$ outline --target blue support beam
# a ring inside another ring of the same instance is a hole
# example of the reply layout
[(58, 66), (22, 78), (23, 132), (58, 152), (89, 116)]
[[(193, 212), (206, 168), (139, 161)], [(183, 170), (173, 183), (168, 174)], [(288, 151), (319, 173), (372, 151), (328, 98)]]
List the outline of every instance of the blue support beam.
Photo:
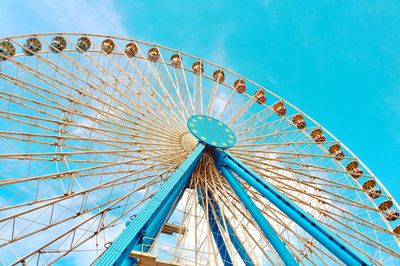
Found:
[(224, 166), (220, 165), (219, 169), (225, 177), (225, 178), (235, 193), (251, 215), (265, 236), (269, 241), (282, 260), (285, 264), (290, 266), (294, 265), (298, 265), (284, 243), (282, 241), (271, 225), (266, 219), (252, 200), (235, 176)]
[(168, 197), (166, 202), (161, 206), (160, 210), (155, 217), (149, 224), (146, 228), (144, 232), (144, 237), (134, 249), (140, 251), (147, 252), (150, 248), (154, 241), (154, 240), (161, 231), (164, 225), (168, 220), (173, 211), (181, 198), (183, 194), (183, 191), (176, 190), (171, 193)]
[(166, 220), (166, 217), (176, 201), (182, 194), (205, 149), (205, 145), (199, 144), (195, 149), (172, 175), (163, 185), (160, 189), (154, 196), (138, 214), (127, 226), (111, 245), (94, 263), (94, 265), (99, 266), (120, 265), (125, 264), (130, 261), (128, 257), (131, 251), (143, 241), (143, 237), (147, 234), (152, 234), (161, 228)]
[[(134, 248), (134, 250), (144, 252), (148, 252), (152, 245), (155, 239), (161, 231), (164, 225), (168, 220), (180, 199), (183, 194), (178, 190), (173, 194), (169, 195), (167, 200), (160, 209), (155, 218), (151, 221), (149, 223), (144, 230), (142, 239), (139, 242)], [(136, 258), (128, 257), (123, 262), (121, 265), (126, 266), (131, 266), (136, 264), (138, 260)]]
[(278, 190), (271, 184), (248, 168), (239, 160), (232, 155), (224, 151), (215, 150), (215, 156), (217, 165), (219, 165), (221, 169), (227, 169), (224, 167), (227, 167), (233, 171), (279, 209), (307, 232), (343, 262), (348, 265), (374, 265), (367, 258), (344, 242), (337, 236), (308, 213), (303, 210), (285, 195)]
[[(208, 190), (208, 196), (209, 202), (211, 206), (214, 210), (214, 212), (213, 213), (211, 209), (209, 207), (209, 219), (215, 220), (218, 219), (220, 224), (224, 224), (223, 221), (225, 221), (226, 226), (230, 240), (235, 248), (242, 259), (246, 266), (254, 266), (254, 265), (250, 257), (247, 253), (241, 242), (237, 236), (228, 220), (224, 218), (219, 207), (214, 198), (212, 194)], [(201, 200), (199, 197), (199, 201), (205, 212), (205, 210), (206, 210), (203, 205)], [(202, 191), (202, 197), (204, 194), (204, 200), (205, 198), (205, 192), (201, 189), (197, 189)], [(217, 217), (215, 217), (214, 213), (215, 212), (215, 213)], [(211, 221), (208, 222), (211, 223)]]
[[(218, 250), (218, 252), (225, 266), (233, 266), (232, 260), (228, 250), (221, 232), (219, 228), (217, 223), (217, 219), (214, 214), (211, 208), (208, 208), (208, 222), (215, 242)], [(207, 202), (205, 193), (203, 189), (198, 188), (197, 190), (198, 196), (198, 200), (199, 204), (203, 207), (204, 211), (206, 212), (207, 207), (203, 205), (203, 199), (206, 204), (208, 204)]]

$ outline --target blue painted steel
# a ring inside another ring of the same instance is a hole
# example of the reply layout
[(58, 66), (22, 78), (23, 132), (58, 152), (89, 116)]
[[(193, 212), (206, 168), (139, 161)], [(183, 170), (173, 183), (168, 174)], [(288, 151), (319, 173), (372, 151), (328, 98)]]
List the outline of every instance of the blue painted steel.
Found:
[[(154, 240), (161, 231), (162, 228), (169, 218), (184, 192), (177, 190), (170, 194), (167, 200), (161, 207), (159, 212), (157, 212), (155, 218), (149, 222), (149, 223), (145, 228), (142, 239), (139, 242), (133, 249), (142, 252), (146, 252), (150, 249), (153, 244)], [(124, 260), (122, 264), (123, 266), (134, 265), (138, 260), (134, 258), (129, 257)]]
[(266, 219), (252, 200), (240, 183), (236, 178), (226, 167), (221, 165), (219, 169), (225, 177), (225, 178), (233, 190), (240, 200), (244, 205), (249, 213), (250, 213), (265, 236), (269, 241), (282, 260), (286, 265), (298, 265), (291, 254), (288, 250), (271, 225)]
[(263, 196), (283, 212), (330, 251), (347, 265), (372, 265), (374, 264), (357, 251), (345, 243), (340, 239), (337, 236), (308, 213), (303, 210), (285, 195), (279, 191), (271, 184), (246, 167), (243, 163), (232, 155), (226, 152), (216, 150), (217, 164), (226, 166), (232, 170), (255, 189)]
[[(173, 174), (163, 185), (160, 189), (137, 216), (129, 224), (104, 253), (95, 261), (94, 265), (122, 265), (133, 249), (142, 241), (143, 237), (146, 233), (146, 229), (157, 216), (167, 203), (171, 204), (174, 200), (169, 200), (172, 195), (176, 199), (183, 191), (190, 177), (202, 155), (205, 149), (205, 145), (199, 144), (196, 148)], [(172, 205), (168, 207), (171, 209)]]
[(246, 266), (254, 266), (254, 264), (251, 259), (247, 252), (243, 246), (241, 242), (234, 231), (232, 227), (228, 221), (226, 221), (226, 224), (230, 239), (235, 248), (242, 259)]
[(187, 122), (187, 126), (190, 132), (202, 143), (204, 143), (212, 147), (225, 148), (229, 148), (235, 145), (236, 141), (236, 137), (232, 130), (228, 126), (222, 122), (218, 120), (208, 116), (200, 115), (194, 115), (189, 118)]
[[(153, 220), (150, 221), (143, 232), (143, 236), (139, 243), (132, 249), (143, 252), (147, 252), (151, 247), (155, 239), (160, 232), (162, 228), (165, 223), (169, 218), (183, 194), (178, 190), (172, 192), (165, 203), (161, 206), (160, 211), (157, 212)], [(128, 257), (122, 263), (123, 266), (131, 266), (135, 264), (138, 260), (134, 258)]]
[[(217, 246), (218, 252), (225, 266), (233, 266), (232, 260), (228, 250), (225, 243), (224, 239), (217, 223), (217, 219), (214, 214), (211, 208), (209, 206), (208, 211), (208, 220), (209, 224), (212, 234)], [(206, 203), (206, 197), (205, 193), (203, 189), (197, 189), (198, 196), (198, 200), (199, 204), (203, 207), (204, 211), (206, 211), (206, 208), (203, 203), (203, 198)]]
[(155, 239), (160, 232), (163, 226), (168, 220), (169, 218), (183, 194), (183, 191), (176, 190), (171, 193), (168, 197), (167, 201), (161, 206), (160, 210), (155, 217), (149, 224), (145, 229), (143, 238), (134, 249), (139, 251), (143, 251), (145, 252), (149, 250)]
[[(215, 213), (220, 224), (223, 224), (223, 221), (225, 221), (226, 227), (231, 241), (233, 245), (242, 259), (246, 266), (254, 266), (254, 265), (250, 257), (247, 253), (241, 242), (237, 236), (228, 220), (223, 218), (221, 211), (212, 194), (209, 190), (208, 193), (209, 203), (215, 211), (208, 214), (210, 218), (211, 216), (215, 220), (214, 215), (215, 217), (214, 212), (216, 212)], [(199, 198), (200, 205), (204, 207), (202, 204), (202, 200), (201, 202)], [(224, 226), (223, 229), (225, 230)]]

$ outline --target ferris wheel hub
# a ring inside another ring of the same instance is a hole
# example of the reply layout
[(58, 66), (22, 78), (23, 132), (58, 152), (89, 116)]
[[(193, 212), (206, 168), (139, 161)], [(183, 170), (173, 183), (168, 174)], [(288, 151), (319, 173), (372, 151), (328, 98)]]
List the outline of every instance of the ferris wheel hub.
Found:
[(189, 118), (187, 122), (187, 126), (189, 130), (200, 142), (212, 147), (219, 148), (230, 148), (234, 146), (236, 142), (236, 137), (234, 133), (227, 125), (220, 121), (214, 118), (208, 116), (202, 115), (194, 115)]

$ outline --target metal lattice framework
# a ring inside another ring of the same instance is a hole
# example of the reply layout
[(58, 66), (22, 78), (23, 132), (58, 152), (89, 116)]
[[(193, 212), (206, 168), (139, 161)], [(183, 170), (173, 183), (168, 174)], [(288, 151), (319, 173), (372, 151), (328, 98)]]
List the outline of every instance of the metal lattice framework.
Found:
[[(232, 173), (226, 166), (216, 164), (216, 157), (229, 143), (215, 141), (216, 151), (200, 150), (197, 139), (188, 131), (187, 122), (193, 114), (213, 117), (229, 126), (238, 140), (227, 156), (252, 170), (252, 177), (262, 179), (329, 231), (344, 245), (375, 265), (400, 265), (400, 239), (399, 206), (378, 178), (343, 144), (318, 123), (291, 104), (269, 90), (238, 74), (210, 62), (176, 50), (130, 39), (92, 34), (62, 33), (46, 33), (11, 37), (0, 39), (0, 264), (45, 265), (55, 263), (88, 264), (110, 252), (114, 242), (120, 234), (132, 228), (139, 231), (131, 237), (137, 237), (125, 263), (144, 265), (189, 265), (281, 265), (283, 256), (262, 229), (269, 224), (296, 263), (303, 265), (322, 265), (343, 264), (341, 260), (272, 201), (231, 166)], [(145, 231), (136, 226), (152, 205), (158, 218), (144, 221)], [(240, 197), (242, 187), (252, 207), (246, 203), (246, 196)]]

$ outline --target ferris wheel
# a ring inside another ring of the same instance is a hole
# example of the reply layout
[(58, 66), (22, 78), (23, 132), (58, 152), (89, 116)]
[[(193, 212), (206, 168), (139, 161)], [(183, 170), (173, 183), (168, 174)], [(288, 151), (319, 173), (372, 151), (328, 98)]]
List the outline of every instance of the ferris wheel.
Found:
[(400, 265), (400, 207), (377, 177), (342, 143), (310, 117), (271, 91), (236, 73), (213, 63), (173, 49), (131, 39), (91, 34), (63, 33), (46, 33), (18, 36), (0, 39), (0, 265), (323, 265)]

